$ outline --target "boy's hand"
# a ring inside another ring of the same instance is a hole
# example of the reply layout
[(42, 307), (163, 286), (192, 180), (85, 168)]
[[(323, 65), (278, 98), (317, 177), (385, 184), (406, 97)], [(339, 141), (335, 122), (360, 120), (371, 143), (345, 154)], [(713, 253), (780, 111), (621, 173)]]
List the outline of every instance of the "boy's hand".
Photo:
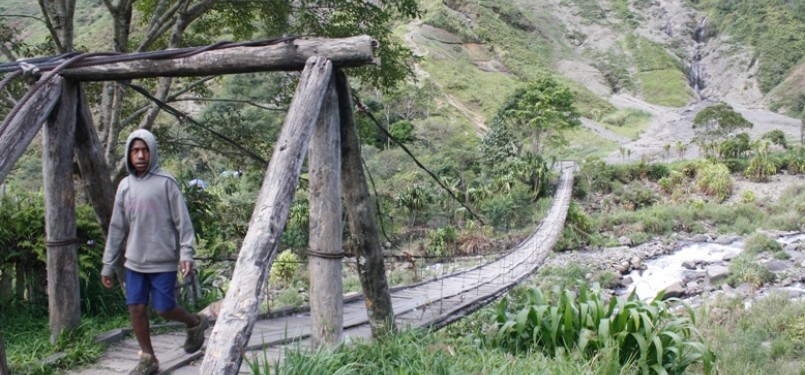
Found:
[(103, 275), (101, 277), (102, 285), (107, 288), (112, 288), (114, 284), (114, 280), (111, 277)]
[(180, 266), (181, 272), (183, 277), (186, 277), (192, 272), (193, 268), (193, 262), (189, 261), (182, 261), (180, 262)]

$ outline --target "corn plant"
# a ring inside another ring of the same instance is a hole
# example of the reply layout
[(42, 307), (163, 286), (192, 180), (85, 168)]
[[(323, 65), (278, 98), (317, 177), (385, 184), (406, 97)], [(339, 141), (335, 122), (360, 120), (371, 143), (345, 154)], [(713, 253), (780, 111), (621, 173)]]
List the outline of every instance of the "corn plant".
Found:
[(539, 289), (530, 289), (525, 294), (523, 307), (515, 312), (510, 312), (510, 300), (504, 297), (498, 305), (492, 330), (486, 338), (487, 342), (514, 352), (524, 352), (535, 349), (540, 350), (549, 355), (558, 356), (575, 349), (590, 358), (605, 350), (614, 350), (621, 365), (635, 365), (648, 374), (682, 374), (689, 365), (701, 361), (707, 375), (711, 372), (714, 359), (712, 352), (702, 343), (702, 337), (694, 325), (695, 316), (690, 308), (679, 300), (673, 300), (685, 308), (687, 316), (674, 314), (662, 299), (662, 293), (650, 301), (643, 301), (637, 298), (634, 293), (625, 298), (610, 298), (607, 302), (597, 285), (590, 289), (585, 284), (579, 287), (578, 293), (566, 289), (560, 292), (555, 303), (551, 303)]

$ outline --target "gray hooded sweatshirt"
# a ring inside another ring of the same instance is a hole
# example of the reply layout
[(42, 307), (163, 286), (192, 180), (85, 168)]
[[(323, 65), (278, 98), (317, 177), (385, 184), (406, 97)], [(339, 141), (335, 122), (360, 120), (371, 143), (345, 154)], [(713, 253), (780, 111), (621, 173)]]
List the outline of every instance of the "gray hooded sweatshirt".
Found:
[[(131, 133), (126, 144), (126, 165), (129, 175), (120, 182), (116, 193), (114, 206), (103, 258), (102, 276), (114, 276), (114, 267), (121, 255), (125, 256), (125, 267), (134, 271), (145, 273), (168, 272), (177, 272), (179, 261), (193, 261), (194, 252), (194, 232), (185, 201), (175, 177), (160, 168), (158, 156), (156, 139), (149, 131), (141, 129)], [(150, 161), (145, 173), (138, 177), (129, 158), (129, 151), (135, 139), (141, 139), (147, 144), (150, 154)], [(125, 254), (120, 253), (125, 243)]]

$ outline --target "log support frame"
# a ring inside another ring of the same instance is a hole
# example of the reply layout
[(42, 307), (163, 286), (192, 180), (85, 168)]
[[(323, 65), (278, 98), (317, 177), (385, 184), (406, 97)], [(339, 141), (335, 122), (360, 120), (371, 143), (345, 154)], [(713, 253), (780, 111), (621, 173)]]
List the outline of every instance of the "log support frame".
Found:
[(311, 340), (314, 348), (329, 347), (340, 343), (343, 331), (343, 296), (342, 273), (343, 244), (342, 240), (341, 167), (341, 147), (338, 97), (335, 86), (335, 80), (331, 77), (317, 125), (312, 137), (309, 158), (309, 247), (308, 256), (310, 271)]
[(43, 146), (43, 172), (45, 192), (45, 217), (47, 260), (47, 285), (51, 334), (50, 339), (51, 344), (57, 343), (61, 332), (78, 326), (81, 318), (77, 251), (75, 197), (72, 166), (78, 99), (78, 83), (58, 77), (63, 81), (59, 104), (49, 117), (44, 127)]
[[(332, 346), (340, 343), (343, 329), (343, 294), (341, 280), (343, 251), (341, 213), (341, 197), (347, 202), (350, 228), (358, 240), (359, 271), (374, 336), (394, 330), (393, 314), (374, 215), (362, 169), (348, 83), (343, 72), (334, 73), (334, 66), (356, 66), (376, 62), (371, 54), (377, 43), (367, 36), (343, 39), (331, 45), (318, 39), (264, 50), (267, 55), (247, 67), (224, 67), (220, 74), (273, 70), (298, 70), (305, 59), (303, 73), (265, 177), (229, 290), (216, 325), (210, 337), (201, 373), (234, 374), (239, 370), (257, 314), (269, 268), (278, 247), (309, 144), (313, 144), (310, 156), (311, 178), (311, 274), (317, 276), (311, 282), (312, 337), (315, 346)], [(214, 51), (163, 64), (169, 68), (185, 64), (183, 70), (151, 72), (147, 68), (151, 62), (67, 69), (59, 74), (47, 73), (22, 100), (0, 127), (0, 184), (44, 123), (46, 212), (48, 287), (51, 330), (51, 342), (55, 342), (62, 331), (77, 326), (80, 321), (74, 180), (72, 164), (74, 152), (90, 201), (105, 233), (108, 229), (114, 192), (102, 146), (95, 131), (86, 98), (77, 81), (210, 74), (209, 67), (220, 70), (220, 52)], [(264, 64), (278, 51), (284, 51), (286, 58)], [(209, 68), (187, 69), (187, 61), (194, 61)]]

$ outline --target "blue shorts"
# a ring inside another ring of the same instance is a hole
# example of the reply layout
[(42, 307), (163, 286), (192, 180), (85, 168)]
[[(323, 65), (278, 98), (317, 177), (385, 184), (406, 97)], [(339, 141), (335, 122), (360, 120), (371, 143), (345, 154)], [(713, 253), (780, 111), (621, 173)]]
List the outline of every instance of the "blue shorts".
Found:
[(126, 305), (148, 304), (149, 296), (153, 307), (159, 312), (163, 312), (171, 310), (177, 305), (174, 291), (177, 280), (177, 272), (147, 273), (142, 273), (126, 269)]

